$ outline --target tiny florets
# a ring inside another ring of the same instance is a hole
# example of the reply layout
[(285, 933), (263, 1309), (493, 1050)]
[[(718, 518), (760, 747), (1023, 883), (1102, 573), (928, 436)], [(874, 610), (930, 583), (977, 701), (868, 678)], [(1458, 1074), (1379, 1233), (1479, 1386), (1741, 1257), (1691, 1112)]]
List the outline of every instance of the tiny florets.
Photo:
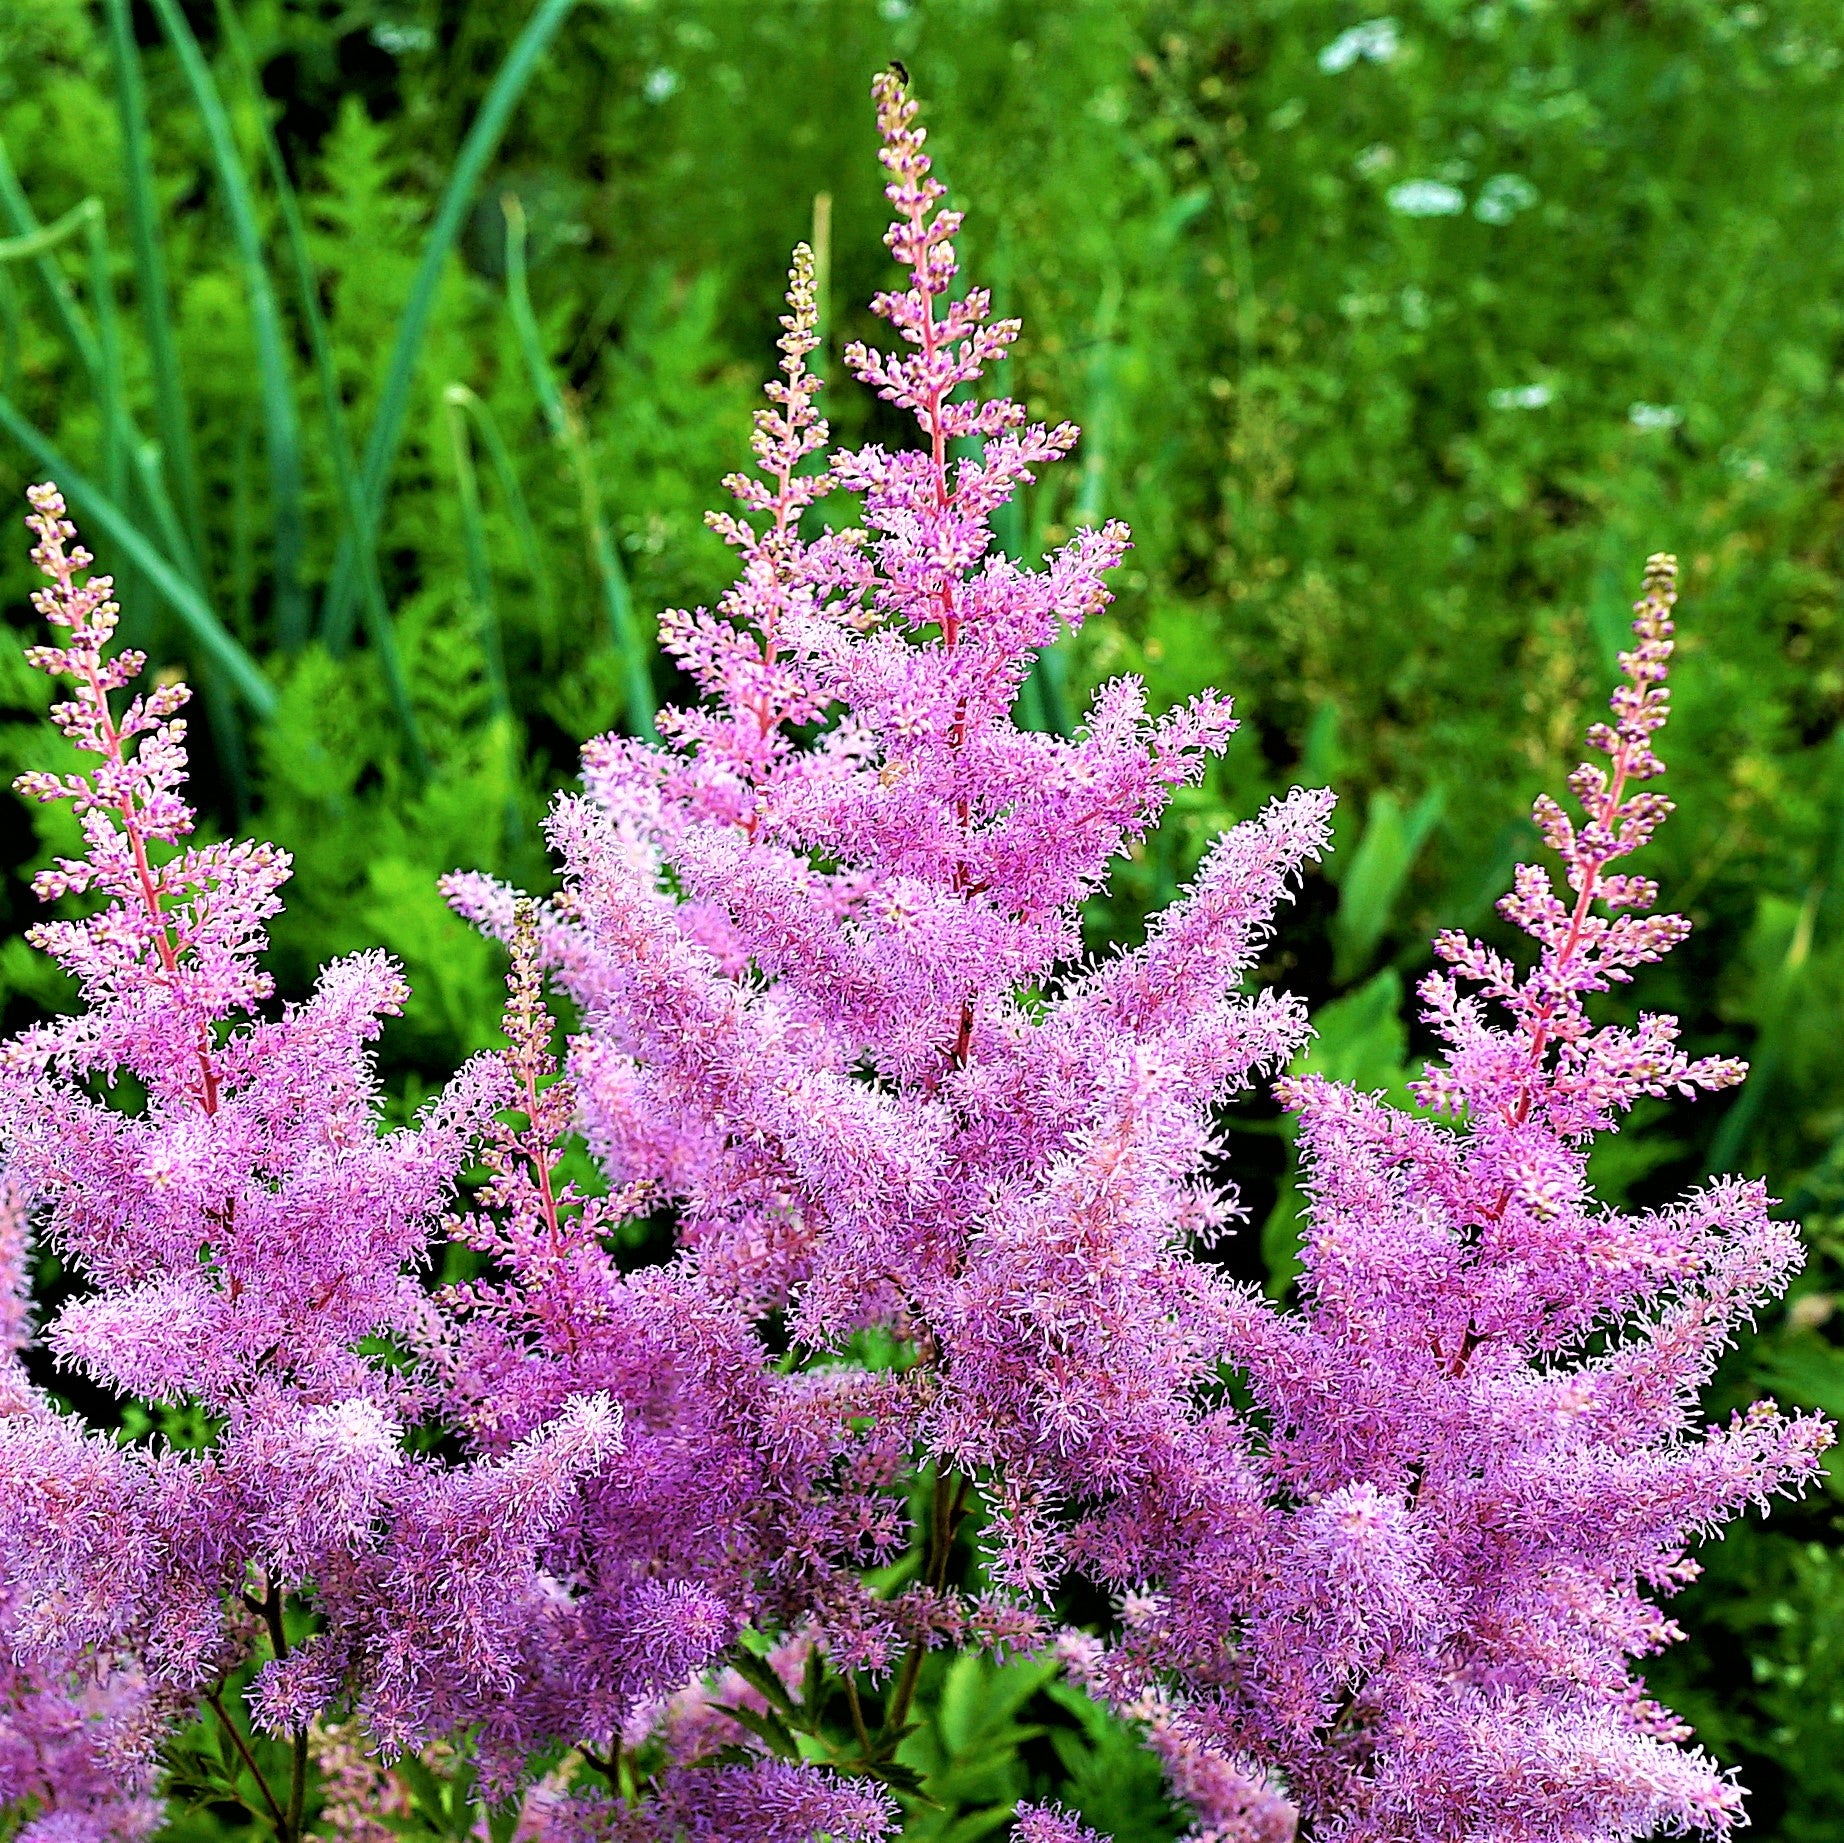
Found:
[[(1598, 1024), (1589, 1006), (1684, 938), (1650, 879), (1615, 869), (1656, 831), (1676, 567), (1652, 558), (1599, 753), (1535, 819), (1563, 874), (1521, 866), (1499, 912), (1535, 943), (1534, 963), (1450, 931), (1420, 992), (1440, 1046), (1407, 1110), (1309, 1073), (1275, 1085), (1298, 1119), (1304, 1201), (1297, 1304), (1235, 1284), (1209, 1251), (1241, 1213), (1222, 1171), (1221, 1104), (1286, 1068), (1311, 1032), (1298, 1000), (1246, 987), (1291, 885), (1328, 844), (1329, 795), (1295, 789), (1219, 839), (1137, 948), (1086, 958), (1081, 910), (1235, 727), (1214, 693), (1157, 716), (1131, 677), (1098, 687), (1074, 736), (1021, 729), (1012, 713), (1039, 652), (1107, 607), (1126, 528), (1089, 525), (1031, 564), (994, 542), (992, 515), (1078, 440), (984, 387), (1021, 330), (960, 279), (956, 232), (906, 85), (888, 72), (874, 86), (900, 285), (874, 300), (897, 348), (846, 347), (846, 368), (914, 421), (911, 444), (835, 450), (820, 411), (813, 257), (795, 251), (775, 377), (720, 531), (738, 574), (714, 608), (668, 613), (660, 636), (700, 699), (659, 719), (660, 745), (603, 737), (548, 822), (563, 889), (542, 904), (476, 875), (449, 879), (449, 898), (510, 947), (504, 1049), (469, 1063), (411, 1126), (387, 1131), (371, 1044), (407, 988), (382, 954), (333, 963), (305, 999), (277, 1007), (260, 960), (290, 865), (268, 844), (196, 842), (178, 684), (125, 699), (145, 661), (112, 648), (117, 609), (52, 487), (31, 492), (40, 610), (64, 637), (31, 657), (73, 687), (53, 717), (91, 767), (21, 783), (78, 814), (84, 849), (40, 874), (40, 896), (68, 906), (32, 936), (79, 979), (83, 1007), (8, 1044), (0, 1073), (0, 1798), (56, 1805), (22, 1837), (142, 1840), (160, 1823), (158, 1739), (194, 1715), (249, 1761), (249, 1722), (292, 1752), (289, 1809), (265, 1789), (278, 1838), (298, 1843), (313, 1758), (336, 1834), (379, 1843), (435, 1769), (555, 1843), (880, 1843), (922, 1784), (904, 1752), (938, 1649), (1048, 1658), (1142, 1732), (1204, 1843), (1585, 1843), (1734, 1828), (1741, 1795), (1634, 1673), (1675, 1631), (1655, 1602), (1695, 1573), (1689, 1549), (1730, 1517), (1814, 1477), (1831, 1429), (1762, 1403), (1715, 1427), (1695, 1407), (1721, 1350), (1801, 1259), (1760, 1184), (1719, 1179), (1671, 1206), (1623, 1213), (1594, 1198), (1587, 1149), (1640, 1097), (1731, 1086), (1741, 1066), (1683, 1052), (1671, 1017)], [(33, 1339), (102, 1386), (190, 1414), (189, 1446), (95, 1432), (30, 1386), (20, 1356)], [(34, 1326), (24, 1280), (35, 1235), (84, 1285)], [(1107, 1636), (1055, 1629), (1056, 1596), (1077, 1580), (1113, 1602)], [(1099, 1843), (1069, 1812), (1024, 1803), (1016, 1843)], [(824, 529), (819, 502), (854, 492), (862, 522)], [(575, 1007), (561, 1050), (544, 978)]]

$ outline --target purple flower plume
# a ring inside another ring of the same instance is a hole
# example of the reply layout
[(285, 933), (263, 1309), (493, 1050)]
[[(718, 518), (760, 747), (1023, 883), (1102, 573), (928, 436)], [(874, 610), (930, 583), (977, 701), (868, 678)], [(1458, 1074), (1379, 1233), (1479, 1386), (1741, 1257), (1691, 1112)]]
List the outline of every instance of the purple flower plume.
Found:
[[(1683, 938), (1646, 879), (1615, 868), (1655, 830), (1674, 571), (1654, 558), (1600, 754), (1537, 819), (1565, 874), (1522, 867), (1501, 912), (1536, 943), (1531, 964), (1451, 934), (1421, 995), (1442, 1048), (1407, 1112), (1318, 1077), (1289, 1077), (1307, 1195), (1297, 1309), (1230, 1281), (1209, 1251), (1241, 1214), (1221, 1171), (1220, 1107), (1288, 1066), (1310, 1032), (1296, 1000), (1248, 987), (1279, 901), (1326, 844), (1329, 795), (1296, 789), (1220, 839), (1137, 949), (1084, 958), (1081, 908), (1234, 729), (1216, 694), (1156, 717), (1132, 678), (1101, 686), (1074, 738), (1021, 730), (1011, 715), (1036, 653), (1104, 608), (1127, 530), (1087, 527), (1029, 568), (994, 545), (992, 515), (1078, 439), (981, 388), (1020, 332), (961, 272), (915, 106), (892, 74), (875, 84), (900, 286), (876, 297), (890, 348), (847, 347), (852, 374), (916, 423), (913, 443), (835, 451), (819, 409), (812, 257), (796, 250), (776, 377), (718, 531), (737, 553), (737, 580), (714, 608), (667, 614), (661, 636), (700, 701), (660, 715), (660, 745), (604, 737), (549, 820), (563, 887), (542, 905), (475, 875), (450, 879), (450, 899), (511, 949), (505, 1050), (472, 1061), (410, 1127), (385, 1131), (370, 1046), (405, 989), (379, 954), (327, 967), (310, 998), (275, 1010), (259, 959), (289, 863), (269, 845), (194, 843), (179, 685), (120, 700), (144, 662), (110, 647), (117, 611), (50, 487), (32, 492), (41, 610), (64, 635), (33, 658), (75, 686), (56, 718), (93, 768), (22, 783), (79, 814), (86, 850), (40, 876), (46, 898), (93, 898), (33, 934), (79, 980), (85, 1009), (19, 1037), (0, 1057), (0, 1637), (5, 1640), (0, 1793), (56, 1811), (33, 1835), (138, 1838), (159, 1820), (152, 1742), (246, 1671), (254, 1723), (322, 1760), (329, 1824), (358, 1836), (395, 1796), (391, 1759), (469, 1756), (488, 1795), (523, 1798), (520, 1835), (563, 1843), (869, 1843), (896, 1833), (908, 1726), (933, 1648), (1042, 1652), (1142, 1730), (1205, 1843), (1542, 1843), (1732, 1829), (1740, 1795), (1633, 1673), (1675, 1630), (1656, 1603), (1693, 1574), (1692, 1546), (1741, 1509), (1813, 1477), (1830, 1430), (1764, 1405), (1710, 1428), (1695, 1404), (1720, 1350), (1800, 1258), (1758, 1186), (1722, 1180), (1672, 1206), (1622, 1214), (1592, 1196), (1587, 1149), (1639, 1097), (1731, 1085), (1740, 1066), (1683, 1054), (1670, 1018), (1598, 1026), (1589, 1002)], [(208, 1431), (197, 1447), (117, 1441), (52, 1408), (25, 1380), (27, 1219), (85, 1284), (41, 1332), (55, 1358), (122, 1394), (191, 1410)], [(1106, 1634), (1055, 1630), (1052, 1596), (1078, 1577), (1116, 1596)], [(674, 1225), (671, 1256), (638, 1269), (616, 1256), (638, 1216)], [(1073, 1816), (1021, 1806), (1018, 1843), (1094, 1843)], [(549, 975), (579, 1020), (560, 1052), (543, 993)], [(607, 1185), (578, 1182), (580, 1131)], [(423, 1271), (445, 1239), (451, 1284)]]
[(1563, 892), (1538, 867), (1522, 866), (1500, 911), (1537, 943), (1529, 967), (1454, 933), (1436, 942), (1449, 969), (1422, 982), (1426, 1018), (1446, 1051), (1416, 1087), (1424, 1111), (1409, 1114), (1321, 1077), (1288, 1078), (1279, 1093), (1299, 1113), (1306, 1199), (1299, 1310), (1243, 1296), (1228, 1342), (1259, 1416), (1220, 1440), (1221, 1464), (1194, 1448), (1158, 1510), (1119, 1523), (1105, 1558), (1110, 1576), (1157, 1584), (1111, 1653), (1083, 1658), (1090, 1679), (1125, 1706), (1163, 1684), (1185, 1687), (1165, 1719), (1203, 1746), (1277, 1774), (1320, 1838), (1452, 1840), (1726, 1833), (1741, 1817), (1739, 1790), (1647, 1694), (1632, 1665), (1677, 1635), (1655, 1602), (1696, 1574), (1692, 1545), (1748, 1505), (1809, 1482), (1832, 1435), (1824, 1422), (1759, 1404), (1722, 1427), (1701, 1425), (1696, 1399), (1726, 1341), (1799, 1265), (1797, 1232), (1771, 1219), (1761, 1186), (1723, 1179), (1672, 1206), (1624, 1214), (1596, 1201), (1587, 1180), (1588, 1146), (1639, 1096), (1733, 1085), (1741, 1066), (1682, 1054), (1670, 1018), (1596, 1027), (1585, 1002), (1683, 938), (1681, 918), (1651, 915), (1652, 884), (1608, 867), (1641, 847), (1670, 806), (1644, 784), (1663, 771), (1651, 743), (1665, 719), (1675, 565), (1651, 559), (1610, 723), (1590, 732), (1609, 766), (1583, 765), (1571, 778), (1582, 822), (1540, 800), (1537, 823), (1563, 863)]

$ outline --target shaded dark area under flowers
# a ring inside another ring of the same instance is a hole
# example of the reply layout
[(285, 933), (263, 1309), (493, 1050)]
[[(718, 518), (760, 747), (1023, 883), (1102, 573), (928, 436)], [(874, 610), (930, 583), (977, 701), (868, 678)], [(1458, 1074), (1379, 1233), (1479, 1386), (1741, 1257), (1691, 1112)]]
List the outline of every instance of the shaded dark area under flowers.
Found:
[[(1836, 1503), (1821, 1412), (1844, 1410), (1832, 1312), (1844, 1120), (1834, 1071), (1844, 810), (1837, 613), (1837, 250), (1800, 227), (1837, 215), (1839, 24), (1817, 5), (1418, 9), (767, 5), (352, 7), (28, 0), (0, 22), (0, 487), (56, 476), (116, 592), (84, 587), (60, 505), (42, 498), (39, 561), (75, 699), (50, 726), (43, 678), (6, 665), (8, 761), (28, 772), (4, 948), (7, 1310), (0, 1613), (18, 1653), (0, 1726), (0, 1823), (38, 1838), (208, 1835), (1075, 1838), (1647, 1835), (1750, 1817), (1769, 1836), (1831, 1835), (1843, 1697)], [(879, 90), (895, 293), (862, 86), (894, 54), (929, 110), (931, 176), (896, 77)], [(702, 510), (745, 446), (776, 313), (782, 361), (723, 519)], [(1597, 756), (1536, 819), (1616, 676)], [(1672, 821), (1651, 783), (1670, 661)], [(1770, 1522), (1696, 1540), (1786, 1487)]]

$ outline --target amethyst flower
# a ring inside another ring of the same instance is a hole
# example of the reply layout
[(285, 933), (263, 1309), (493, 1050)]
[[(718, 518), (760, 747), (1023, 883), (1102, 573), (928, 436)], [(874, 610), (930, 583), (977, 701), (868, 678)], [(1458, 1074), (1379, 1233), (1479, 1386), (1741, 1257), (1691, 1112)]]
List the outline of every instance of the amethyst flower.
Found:
[[(622, 1403), (635, 1470), (660, 1481), (645, 1499), (619, 1477), (591, 1496), (572, 1570), (599, 1583), (584, 1613), (636, 1568), (665, 1566), (743, 1626), (808, 1630), (852, 1698), (879, 1696), (847, 1758), (885, 1775), (929, 1646), (1044, 1642), (1043, 1594), (1191, 1457), (1241, 1300), (1200, 1251), (1237, 1215), (1234, 1197), (1209, 1181), (1216, 1105), (1288, 1059), (1306, 1035), (1297, 1003), (1242, 988), (1289, 881), (1325, 844), (1326, 794), (1296, 792), (1222, 840), (1141, 949), (1089, 965), (1081, 957), (1080, 904), (1234, 727), (1215, 695), (1155, 720), (1131, 679), (1103, 687), (1075, 740), (1019, 729), (1011, 712), (1036, 650), (1104, 607), (1124, 528), (1082, 529), (1034, 572), (992, 542), (992, 513), (1076, 439), (972, 390), (1018, 335), (978, 287), (957, 291), (956, 213), (943, 211), (914, 106), (888, 77), (876, 89), (894, 219), (887, 241), (909, 278), (874, 303), (902, 349), (848, 349), (856, 376), (916, 419), (918, 445), (830, 453), (817, 402), (810, 257), (796, 251), (778, 378), (755, 428), (758, 473), (728, 482), (742, 509), (712, 521), (739, 554), (739, 581), (716, 609), (666, 616), (661, 635), (705, 702), (660, 715), (661, 748), (611, 736), (587, 751), (587, 790), (552, 816), (565, 891), (541, 916), (482, 878), (453, 879), (456, 904), (528, 953), (532, 935), (582, 1015), (566, 1077), (615, 1195), (674, 1210), (681, 1253), (663, 1272), (619, 1277), (599, 1249), (588, 1203), (545, 1213), (540, 1156), (524, 1160), (521, 1245), (469, 1231), (520, 1277), (515, 1288), (468, 1296), (449, 1374), (456, 1399), (516, 1417), (591, 1384)], [(865, 1590), (856, 1571), (898, 1554), (906, 1531), (894, 1489), (919, 1467), (931, 1492), (914, 1585), (892, 1599)], [(988, 1512), (987, 1597), (950, 1592), (952, 1543), (977, 1490)], [(862, 527), (817, 528), (811, 509), (836, 488), (862, 497)], [(686, 1325), (726, 1351), (722, 1375), (685, 1365)], [(896, 1367), (869, 1372), (846, 1358), (862, 1338), (885, 1339)], [(778, 1360), (762, 1336), (778, 1320), (793, 1346)], [(577, 1683), (609, 1670), (584, 1654)]]
[[(142, 1843), (161, 1823), (165, 1807), (155, 1794), (154, 1746), (161, 1710), (134, 1658), (114, 1652), (86, 1656), (76, 1647), (50, 1647), (22, 1657), (13, 1650), (15, 1635), (30, 1624), (25, 1596), (9, 1572), (0, 1578), (0, 1808), (29, 1815), (16, 1834), (26, 1843)], [(27, 1377), (20, 1355), (30, 1342), (26, 1263), (29, 1251), (26, 1197), (17, 1184), (0, 1178), (0, 1413), (10, 1417), (45, 1417), (51, 1410)]]

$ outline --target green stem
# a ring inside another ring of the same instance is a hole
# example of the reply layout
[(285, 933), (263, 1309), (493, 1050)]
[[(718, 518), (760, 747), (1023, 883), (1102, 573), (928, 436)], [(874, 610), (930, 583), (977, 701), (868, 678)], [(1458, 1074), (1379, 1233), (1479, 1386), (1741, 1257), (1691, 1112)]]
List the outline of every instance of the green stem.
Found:
[(298, 1843), (304, 1836), (304, 1830), (309, 1736), (306, 1728), (302, 1727), (294, 1734), (287, 1827), (285, 1843)]
[(290, 1650), (286, 1636), (283, 1614), (283, 1595), (271, 1581), (259, 1606), (268, 1631), (274, 1656), (278, 1663), (285, 1661)]
[(885, 1716), (879, 1738), (879, 1750), (893, 1749), (896, 1739), (905, 1723), (917, 1684), (923, 1659), (924, 1648), (919, 1640), (912, 1644), (906, 1655)]
[(173, 47), (206, 131), (245, 280), (254, 335), (274, 521), (272, 562), (278, 639), (285, 651), (298, 651), (307, 638), (307, 601), (301, 578), (305, 533), (300, 431), (284, 333), (274, 287), (266, 263), (251, 190), (226, 110), (194, 34), (175, 0), (151, 0)]
[[(99, 362), (95, 338), (78, 304), (72, 286), (51, 255), (51, 243), (40, 241), (45, 235), (18, 180), (3, 142), (0, 138), (0, 206), (4, 206), (15, 233), (8, 245), (31, 255), (43, 285), (64, 326), (65, 333), (88, 373), (94, 376)], [(64, 215), (51, 229), (60, 233), (53, 243), (78, 229), (86, 201)]]
[(280, 1835), (283, 1831), (286, 1821), (284, 1813), (246, 1740), (223, 1705), (221, 1687), (207, 1691), (207, 1700), (254, 1780)]
[[(307, 1728), (303, 1726), (295, 1731), (293, 1738), (289, 1800), (286, 1816), (279, 1829), (280, 1843), (300, 1843), (304, 1833), (304, 1824), (309, 1736)], [(285, 1599), (282, 1590), (271, 1579), (260, 1604), (260, 1610), (268, 1630), (273, 1656), (279, 1665), (291, 1654), (285, 1628)]]
[(29, 232), (0, 240), (0, 264), (38, 258), (87, 229), (101, 212), (100, 200), (93, 196), (82, 199), (50, 224)]
[(872, 1760), (873, 1746), (853, 1673), (848, 1670), (842, 1674), (854, 1730), (863, 1762), (868, 1766)]
[(579, 1745), (577, 1751), (587, 1764), (606, 1779), (611, 1789), (619, 1797), (622, 1791), (620, 1771), (621, 1749), (618, 1737), (612, 1744), (610, 1757), (605, 1759), (587, 1745)]
[[(489, 557), (482, 502), (469, 433), (466, 402), (473, 394), (462, 385), (451, 385), (444, 398), (457, 481), (470, 595), (474, 608), (478, 637), (493, 714), (508, 726), (514, 723), (500, 616)], [(523, 836), (522, 816), (516, 794), (509, 790), (506, 808), (506, 836), (513, 841)], [(548, 1172), (544, 1177), (548, 1195)]]
[[(930, 1528), (923, 1576), (937, 1591), (945, 1587), (953, 1543), (970, 1494), (971, 1482), (948, 1467), (937, 1469), (932, 1483), (929, 1518)], [(919, 1679), (926, 1648), (919, 1638), (909, 1647), (885, 1714), (877, 1745), (888, 1758), (907, 1719)]]

